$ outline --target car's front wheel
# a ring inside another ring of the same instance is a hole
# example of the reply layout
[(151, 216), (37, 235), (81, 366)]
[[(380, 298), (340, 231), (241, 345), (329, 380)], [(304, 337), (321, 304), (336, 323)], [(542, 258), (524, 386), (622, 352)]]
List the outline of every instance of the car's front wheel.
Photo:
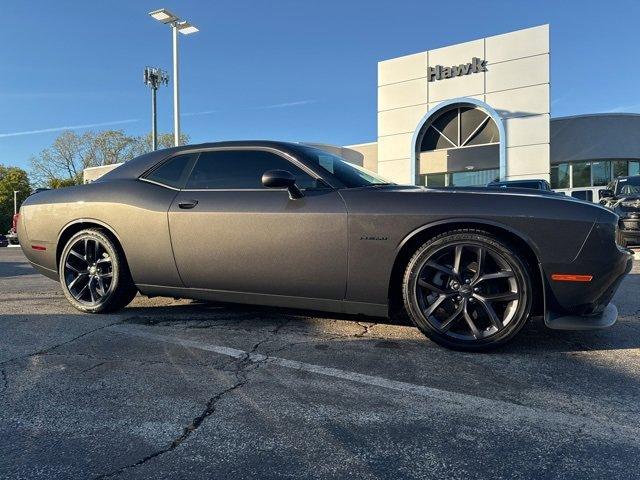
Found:
[(79, 310), (90, 313), (104, 313), (120, 309), (127, 305), (135, 296), (137, 291), (130, 274), (123, 254), (118, 246), (103, 232), (97, 229), (87, 229), (77, 233), (70, 238), (64, 248), (60, 258), (59, 271), (60, 279), (64, 294), (72, 305)]
[(425, 242), (416, 252), (408, 263), (403, 280), (403, 300), (406, 311), (416, 326), (428, 337), (440, 345), (461, 350), (484, 350), (494, 348), (511, 340), (524, 326), (531, 310), (532, 298), (531, 275), (525, 259), (514, 246), (488, 232), (464, 229), (444, 233)]

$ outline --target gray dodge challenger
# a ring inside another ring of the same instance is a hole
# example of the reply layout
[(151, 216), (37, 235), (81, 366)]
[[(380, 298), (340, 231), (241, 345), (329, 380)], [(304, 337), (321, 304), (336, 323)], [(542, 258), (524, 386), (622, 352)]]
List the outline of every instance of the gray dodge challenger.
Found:
[(624, 275), (632, 268), (632, 253), (618, 244), (618, 215), (604, 208), (557, 194), (520, 189), (462, 188), (429, 188), (393, 184), (330, 153), (302, 144), (265, 141), (246, 141), (183, 146), (150, 153), (127, 162), (91, 184), (40, 192), (29, 197), (20, 208), (18, 234), (24, 254), (39, 272), (59, 281), (71, 305), (85, 312), (100, 313), (122, 309), (139, 293), (150, 296), (166, 296), (378, 316), (407, 316), (427, 337), (448, 348), (484, 351), (512, 340), (532, 316), (541, 316), (551, 329), (590, 329), (610, 326), (617, 320), (617, 309), (610, 301)]

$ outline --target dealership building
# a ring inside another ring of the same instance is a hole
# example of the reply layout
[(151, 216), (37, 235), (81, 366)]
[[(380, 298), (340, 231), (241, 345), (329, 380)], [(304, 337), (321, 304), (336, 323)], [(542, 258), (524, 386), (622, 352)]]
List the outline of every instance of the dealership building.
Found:
[(550, 180), (553, 189), (561, 189), (580, 197), (591, 199), (593, 193), (617, 176), (640, 174), (640, 114), (598, 114), (559, 118), (550, 118), (550, 58), (549, 25), (535, 27), (382, 61), (378, 63), (377, 142), (346, 146), (360, 164), (395, 182), (434, 186), (461, 186), (484, 185), (496, 179), (513, 180), (535, 178)]
[[(583, 199), (598, 200), (597, 191), (617, 176), (640, 174), (640, 114), (594, 114), (552, 119), (550, 108), (550, 56), (549, 25), (535, 27), (382, 61), (378, 63), (377, 141), (341, 147), (319, 144), (315, 145), (340, 154), (350, 161), (370, 169), (395, 182), (431, 186), (478, 186), (499, 179), (513, 180), (534, 178), (549, 180), (553, 188)], [(84, 181), (91, 181), (115, 166), (86, 169)]]

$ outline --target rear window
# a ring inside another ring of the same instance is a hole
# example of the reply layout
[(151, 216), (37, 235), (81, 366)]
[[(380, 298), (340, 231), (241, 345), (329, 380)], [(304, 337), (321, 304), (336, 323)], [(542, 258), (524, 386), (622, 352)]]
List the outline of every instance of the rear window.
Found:
[(197, 157), (197, 153), (178, 155), (164, 162), (150, 172), (145, 178), (152, 181), (175, 188), (183, 188), (185, 182), (191, 166)]

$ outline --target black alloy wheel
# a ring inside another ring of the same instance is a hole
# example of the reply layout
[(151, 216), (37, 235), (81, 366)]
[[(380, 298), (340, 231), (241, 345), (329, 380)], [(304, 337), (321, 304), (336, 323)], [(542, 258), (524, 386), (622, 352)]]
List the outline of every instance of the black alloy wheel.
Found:
[(461, 230), (446, 233), (428, 241), (419, 249), (410, 261), (405, 274), (403, 292), (405, 307), (413, 321), (423, 333), (436, 342), (447, 347), (466, 350), (481, 350), (493, 348), (508, 341), (516, 335), (525, 324), (529, 314), (532, 300), (530, 273), (516, 249), (487, 232), (471, 230)]
[(124, 257), (119, 249), (109, 237), (99, 230), (95, 229), (89, 229), (77, 233), (68, 241), (61, 255), (59, 271), (64, 293), (67, 298), (74, 307), (85, 312), (96, 313), (111, 311), (124, 307), (132, 300), (137, 291), (129, 273)]

